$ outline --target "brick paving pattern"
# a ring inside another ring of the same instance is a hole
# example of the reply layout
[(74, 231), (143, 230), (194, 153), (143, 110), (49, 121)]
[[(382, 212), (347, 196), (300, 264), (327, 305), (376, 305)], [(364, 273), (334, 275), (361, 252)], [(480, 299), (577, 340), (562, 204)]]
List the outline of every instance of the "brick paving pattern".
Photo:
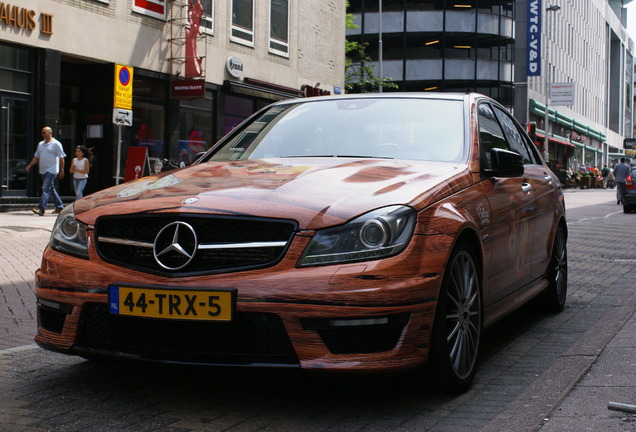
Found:
[[(427, 391), (404, 375), (354, 376), (315, 375), (295, 371), (191, 368), (90, 361), (45, 351), (32, 346), (34, 299), (30, 291), (41, 251), (48, 239), (28, 232), (10, 235), (16, 241), (6, 242), (0, 227), (0, 264), (2, 271), (0, 317), (3, 333), (0, 339), (0, 431), (155, 431), (178, 432), (213, 431), (428, 431), (469, 431), (568, 430), (566, 421), (577, 406), (569, 404), (565, 394), (578, 382), (573, 394), (595, 384), (581, 379), (596, 361), (608, 341), (612, 355), (629, 357), (625, 339), (611, 339), (633, 313), (636, 272), (632, 272), (635, 241), (626, 229), (636, 217), (619, 213), (615, 206), (616, 215), (569, 221), (569, 292), (566, 310), (557, 315), (547, 313), (535, 302), (487, 331), (482, 363), (473, 388), (461, 396), (444, 396)], [(607, 416), (607, 430), (636, 430), (628, 415)], [(554, 424), (543, 419), (554, 418)]]

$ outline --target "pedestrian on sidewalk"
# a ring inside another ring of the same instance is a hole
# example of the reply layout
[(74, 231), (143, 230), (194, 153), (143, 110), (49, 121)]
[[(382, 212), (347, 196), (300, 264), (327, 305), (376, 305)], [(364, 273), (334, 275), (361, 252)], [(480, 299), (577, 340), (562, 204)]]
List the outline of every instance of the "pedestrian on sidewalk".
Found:
[(74, 188), (76, 200), (83, 197), (83, 191), (86, 185), (91, 164), (92, 157), (92, 153), (85, 145), (78, 145), (75, 151), (76, 156), (73, 160), (69, 170), (73, 175)]
[(607, 189), (609, 178), (610, 170), (607, 165), (604, 165), (603, 170), (602, 168), (601, 173), (603, 180), (603, 185), (604, 189)]
[(617, 188), (617, 204), (622, 204), (626, 183), (626, 179), (629, 174), (631, 170), (629, 165), (625, 164), (626, 160), (624, 157), (620, 159), (620, 163), (616, 164), (614, 168), (614, 173), (615, 181)]
[(47, 126), (42, 129), (42, 135), (43, 139), (38, 145), (32, 161), (25, 167), (25, 171), (28, 173), (33, 165), (39, 164), (39, 170), (42, 180), (42, 194), (38, 206), (31, 210), (36, 214), (43, 216), (51, 194), (55, 204), (55, 208), (54, 213), (59, 213), (63, 210), (64, 205), (58, 193), (55, 188), (55, 179), (59, 176), (60, 180), (64, 178), (65, 155), (62, 145), (59, 141), (52, 137), (52, 129)]

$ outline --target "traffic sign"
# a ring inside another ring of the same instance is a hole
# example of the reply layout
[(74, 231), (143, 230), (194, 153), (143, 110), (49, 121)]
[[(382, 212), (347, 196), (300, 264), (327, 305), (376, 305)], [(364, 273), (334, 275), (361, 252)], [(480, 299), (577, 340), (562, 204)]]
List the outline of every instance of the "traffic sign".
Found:
[(133, 79), (133, 67), (116, 64), (114, 82), (115, 85), (114, 90), (114, 108), (121, 108), (129, 110), (132, 109)]
[(117, 108), (113, 108), (113, 124), (123, 126), (132, 126), (133, 120), (133, 111), (125, 109)]

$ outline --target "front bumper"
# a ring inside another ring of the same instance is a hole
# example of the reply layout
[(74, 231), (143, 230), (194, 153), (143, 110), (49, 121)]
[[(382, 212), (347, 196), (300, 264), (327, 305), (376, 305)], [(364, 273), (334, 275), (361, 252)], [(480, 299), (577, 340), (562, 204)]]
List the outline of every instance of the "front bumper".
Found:
[[(104, 263), (94, 256), (88, 261), (59, 253), (46, 248), (41, 267), (37, 272), (35, 293), (38, 299), (38, 330), (36, 341), (40, 346), (55, 351), (92, 357), (103, 356), (158, 362), (219, 365), (297, 367), (308, 369), (355, 371), (383, 371), (412, 367), (426, 362), (441, 272), (421, 268), (419, 259), (409, 266), (409, 252), (390, 259), (364, 263), (301, 269), (282, 263), (271, 269), (201, 277), (170, 279), (141, 273)], [(167, 320), (111, 315), (108, 311), (107, 286), (124, 281), (128, 284), (177, 289), (199, 287), (237, 290), (236, 315), (231, 323)]]

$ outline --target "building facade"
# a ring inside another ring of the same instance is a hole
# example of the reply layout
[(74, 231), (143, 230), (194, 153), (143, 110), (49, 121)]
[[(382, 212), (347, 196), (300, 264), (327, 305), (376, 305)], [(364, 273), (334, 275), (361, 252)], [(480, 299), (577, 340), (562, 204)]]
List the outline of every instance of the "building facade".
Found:
[[(13, 0), (11, 4), (0, 1), (0, 103), (2, 107), (0, 171), (2, 178), (1, 196), (38, 196), (39, 176), (25, 174), (24, 165), (30, 161), (38, 141), (41, 127), (51, 126), (68, 156), (67, 167), (76, 146), (82, 144), (94, 150), (93, 164), (86, 189), (88, 193), (123, 181), (129, 147), (144, 147), (149, 157), (144, 166), (144, 176), (154, 171), (154, 162), (164, 158), (188, 163), (197, 152), (204, 150), (256, 110), (274, 101), (292, 97), (337, 93), (343, 89), (345, 4), (325, 0), (229, 0)], [(72, 183), (68, 176), (58, 184), (62, 195), (72, 196)], [(116, 98), (122, 88), (129, 90), (123, 99)]]
[(372, 58), (378, 74), (380, 67), (378, 63), (380, 40), (382, 47), (382, 76), (390, 77), (398, 86), (399, 91), (476, 91), (492, 97), (509, 107), (513, 106), (514, 51), (515, 43), (514, 0), (477, 0), (454, 2), (443, 0), (382, 0), (349, 0), (349, 12), (355, 17), (356, 29), (347, 30), (347, 37), (352, 40), (368, 43), (367, 54)]
[[(491, 96), (509, 108), (520, 122), (537, 125), (537, 144), (544, 153), (549, 164), (562, 174), (567, 170), (613, 163), (624, 152), (623, 139), (632, 136), (633, 124), (632, 94), (634, 46), (625, 29), (626, 20), (624, 5), (633, 0), (468, 0), (457, 2), (441, 0), (350, 0), (349, 12), (353, 14), (358, 28), (346, 31), (349, 39), (368, 43), (367, 51), (379, 73), (382, 58), (382, 75), (393, 79), (400, 91), (475, 91)], [(545, 99), (549, 88), (555, 93), (552, 103)], [(546, 128), (548, 133), (548, 152), (543, 149)], [(548, 126), (544, 125), (547, 104)], [(531, 61), (537, 69), (529, 71)]]
[[(624, 156), (624, 139), (633, 137), (633, 73), (634, 43), (626, 31), (626, 11), (623, 6), (632, 0), (528, 0), (517, 2), (516, 65), (515, 115), (522, 120), (537, 124), (538, 142), (544, 152), (545, 133), (547, 128), (548, 140), (548, 160), (555, 169), (577, 171), (582, 164), (585, 168), (613, 166), (619, 157)], [(541, 15), (541, 36), (544, 43), (541, 52), (541, 74), (528, 77), (527, 66), (530, 29), (535, 15)], [(558, 92), (566, 88), (565, 97)], [(548, 113), (546, 129), (546, 104)], [(554, 4), (561, 7), (550, 9)]]

